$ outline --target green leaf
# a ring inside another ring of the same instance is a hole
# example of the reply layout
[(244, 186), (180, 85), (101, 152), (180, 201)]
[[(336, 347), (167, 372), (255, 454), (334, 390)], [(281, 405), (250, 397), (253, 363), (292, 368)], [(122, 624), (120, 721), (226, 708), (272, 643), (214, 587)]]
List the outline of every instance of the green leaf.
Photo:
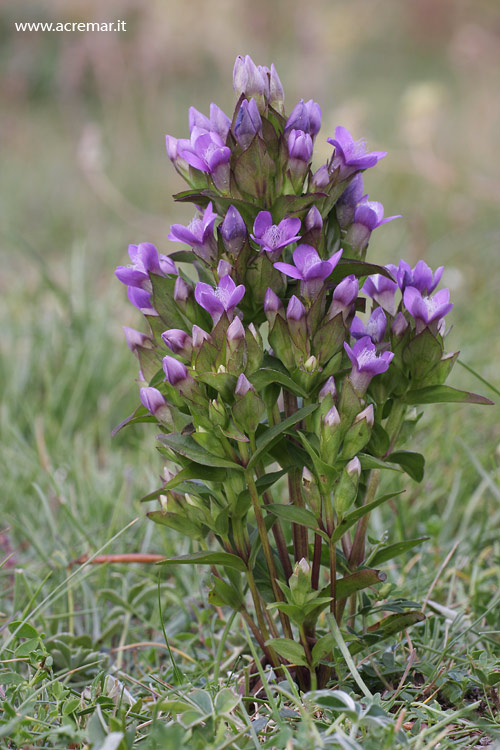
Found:
[(15, 672), (0, 672), (0, 680), (1, 684), (6, 685), (19, 685), (26, 682), (25, 678), (21, 675)]
[(418, 482), (421, 482), (424, 476), (425, 462), (425, 457), (420, 453), (404, 450), (391, 453), (389, 457), (392, 463), (400, 465), (407, 474), (413, 479)]
[(122, 429), (126, 426), (130, 424), (150, 422), (158, 423), (157, 422), (156, 418), (152, 415), (141, 405), (130, 415), (121, 422), (113, 429), (111, 433), (111, 437), (113, 437)]
[(149, 519), (156, 523), (173, 529), (184, 535), (197, 539), (202, 538), (207, 531), (206, 526), (204, 530), (202, 525), (194, 522), (186, 516), (175, 513), (165, 512), (161, 510), (148, 512), (146, 515)]
[(271, 209), (271, 213), (275, 222), (278, 224), (285, 215), (305, 213), (318, 199), (326, 196), (322, 193), (309, 193), (300, 196), (292, 195), (280, 195), (274, 203)]
[(387, 469), (395, 471), (401, 471), (401, 469), (397, 466), (392, 465), (388, 462), (374, 456), (368, 454), (360, 453), (358, 457), (360, 461), (362, 470), (373, 469)]
[(228, 459), (213, 454), (209, 452), (201, 446), (190, 436), (179, 433), (173, 433), (166, 435), (159, 435), (158, 440), (164, 445), (170, 448), (175, 452), (190, 459), (196, 463), (208, 466), (228, 468), (243, 470), (242, 466)]
[(154, 309), (158, 312), (159, 316), (164, 322), (167, 328), (177, 328), (185, 330), (189, 330), (188, 323), (178, 308), (174, 298), (174, 288), (177, 277), (165, 277), (150, 273), (149, 274), (153, 288), (152, 300)]
[(378, 274), (382, 275), (389, 279), (394, 280), (390, 272), (385, 267), (375, 264), (353, 259), (341, 259), (328, 279), (328, 287), (336, 285), (346, 276), (353, 275), (358, 278), (371, 275)]
[(176, 474), (162, 489), (161, 494), (165, 491), (173, 489), (186, 480), (195, 479), (202, 479), (215, 482), (224, 482), (227, 478), (227, 471), (222, 468), (218, 468), (214, 466), (207, 466), (197, 463), (193, 463)]
[(249, 378), (250, 381), (257, 391), (261, 391), (265, 387), (271, 383), (279, 383), (295, 394), (302, 397), (308, 396), (304, 389), (288, 376), (280, 371), (269, 368), (261, 368), (252, 374)]
[(250, 469), (258, 461), (260, 456), (268, 447), (287, 430), (313, 412), (318, 408), (318, 404), (312, 404), (300, 409), (292, 415), (278, 424), (266, 430), (258, 436), (256, 443), (256, 449), (250, 459), (248, 466)]
[(9, 623), (8, 626), (10, 633), (15, 633), (17, 638), (28, 638), (30, 639), (38, 637), (38, 632), (33, 626), (26, 622), (23, 622), (19, 620), (16, 620)]
[(258, 478), (255, 483), (258, 490), (260, 495), (265, 491), (283, 476), (286, 475), (291, 467), (289, 467), (278, 471), (271, 472)]
[(380, 548), (370, 560), (370, 563), (375, 566), (381, 564), (398, 556), (419, 545), (430, 538), (425, 536), (400, 542)]
[(386, 494), (361, 507), (356, 509), (344, 517), (340, 524), (336, 528), (332, 536), (332, 542), (338, 541), (346, 532), (350, 528), (361, 518), (368, 513), (385, 502), (392, 498), (402, 494), (404, 490), (398, 492)]
[(159, 565), (181, 564), (197, 564), (220, 565), (226, 567), (232, 568), (241, 572), (245, 572), (247, 568), (243, 560), (239, 557), (230, 553), (213, 551), (200, 551), (166, 559), (158, 563)]
[[(355, 592), (371, 586), (376, 585), (385, 581), (387, 576), (383, 571), (366, 568), (337, 580), (336, 589), (337, 599), (341, 599), (346, 598)], [(328, 586), (321, 592), (325, 594), (330, 593), (330, 587)]]
[(425, 328), (422, 332), (409, 341), (403, 351), (402, 357), (405, 365), (409, 368), (411, 380), (418, 382), (427, 377), (440, 361), (443, 351), (443, 346), (441, 341), (433, 335), (429, 329)]
[[(425, 615), (419, 611), (411, 611), (403, 614), (398, 613), (390, 615), (371, 626), (368, 630), (368, 634), (376, 633), (380, 636), (376, 643), (391, 637), (396, 634), (410, 627), (416, 623), (421, 622), (425, 619)], [(361, 651), (366, 647), (364, 643), (359, 641), (349, 646), (349, 651), (351, 655), (355, 655)], [(373, 640), (369, 643), (373, 646)]]
[(244, 603), (242, 595), (233, 585), (219, 578), (215, 577), (213, 579), (213, 587), (208, 595), (208, 599), (209, 603), (215, 606), (228, 606), (236, 611), (240, 611)]
[(218, 714), (228, 714), (235, 709), (241, 700), (241, 697), (237, 695), (229, 688), (223, 688), (216, 696), (214, 701), (215, 709)]
[(442, 403), (471, 403), (483, 405), (493, 405), (494, 402), (483, 396), (469, 392), (463, 391), (444, 385), (439, 385), (435, 386), (431, 386), (407, 392), (403, 398), (405, 403), (413, 405), (421, 404)]
[(302, 645), (288, 638), (275, 638), (267, 641), (266, 645), (271, 647), (276, 653), (287, 660), (291, 663), (301, 666), (308, 666), (308, 664), (304, 650)]
[(323, 532), (318, 532), (318, 521), (311, 511), (304, 508), (293, 505), (271, 504), (265, 506), (265, 510), (281, 519), (286, 520), (299, 525), (310, 528), (323, 535)]

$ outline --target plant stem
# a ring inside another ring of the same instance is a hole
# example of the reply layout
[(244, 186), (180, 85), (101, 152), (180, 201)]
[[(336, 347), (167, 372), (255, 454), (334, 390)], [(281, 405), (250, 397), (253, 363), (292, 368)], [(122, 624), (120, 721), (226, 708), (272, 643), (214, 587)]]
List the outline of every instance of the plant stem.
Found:
[[(349, 559), (349, 566), (352, 570), (356, 568), (363, 562), (365, 555), (365, 550), (366, 532), (370, 514), (366, 513), (358, 522)], [(380, 473), (380, 469), (375, 469), (370, 472), (363, 505), (369, 504), (373, 500), (379, 483)]]
[[(307, 529), (298, 524), (292, 524), (295, 563), (299, 561), (303, 558), (308, 559), (309, 555)], [(295, 468), (289, 472), (288, 478), (289, 496), (293, 504), (303, 508), (304, 505), (301, 488), (301, 469)], [(283, 390), (285, 413), (285, 417), (291, 416), (298, 410), (297, 397), (289, 391)]]
[(319, 585), (319, 578), (321, 559), (322, 537), (315, 533), (314, 542), (314, 547), (312, 568), (311, 577), (311, 585), (312, 589), (317, 590)]
[(332, 599), (330, 603), (330, 610), (332, 614), (336, 617), (337, 600), (336, 591), (336, 545), (330, 537), (329, 548), (329, 558), (330, 580), (330, 595)]
[[(268, 567), (273, 591), (276, 601), (283, 601), (283, 595), (277, 583), (278, 578), (272, 550), (270, 545), (266, 527), (261, 508), (257, 489), (251, 470), (246, 470), (245, 475), (253, 506), (260, 538), (264, 554)], [(280, 612), (280, 618), (285, 636), (293, 639), (290, 623), (288, 618), (284, 613)]]

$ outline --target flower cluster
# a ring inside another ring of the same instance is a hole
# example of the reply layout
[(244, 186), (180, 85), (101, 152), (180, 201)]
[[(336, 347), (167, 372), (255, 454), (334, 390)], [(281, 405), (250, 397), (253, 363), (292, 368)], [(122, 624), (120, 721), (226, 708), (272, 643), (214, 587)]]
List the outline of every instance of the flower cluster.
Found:
[[(317, 616), (326, 606), (340, 621), (345, 604), (336, 587), (335, 542), (341, 538), (346, 571), (354, 576), (364, 561), (366, 525), (361, 524), (360, 504), (365, 493), (373, 500), (374, 469), (398, 466), (419, 480), (420, 462), (398, 449), (409, 407), (422, 403), (468, 399), (443, 384), (457, 356), (444, 353), (445, 318), (452, 308), (447, 288), (436, 291), (443, 272), (419, 261), (413, 268), (405, 261), (383, 267), (364, 261), (372, 232), (397, 216), (384, 218), (384, 207), (364, 194), (363, 175), (387, 154), (370, 150), (341, 126), (327, 140), (333, 149), (327, 162), (313, 170), (314, 147), (321, 129), (321, 109), (315, 101), (300, 101), (286, 117), (283, 88), (274, 67), (257, 66), (248, 56), (236, 59), (232, 83), (238, 99), (232, 119), (212, 103), (208, 117), (192, 107), (189, 112), (189, 138), (166, 137), (168, 157), (190, 187), (177, 198), (194, 203), (197, 212), (189, 225), (173, 224), (168, 239), (185, 247), (162, 256), (150, 242), (129, 246), (131, 265), (116, 269), (118, 280), (127, 285), (130, 301), (144, 313), (150, 330), (146, 334), (126, 328), (127, 342), (140, 361), (140, 406), (133, 417), (159, 423), (161, 451), (182, 470), (164, 482), (162, 510), (150, 513), (150, 518), (199, 540), (211, 535), (222, 546), (228, 565), (246, 571), (257, 619), (254, 634), (274, 666), (287, 659), (268, 645), (269, 634), (253, 576), (251, 522), (260, 540), (266, 567), (258, 574), (274, 597), (282, 634), (289, 639), (297, 634), (304, 651), (304, 665), (319, 674), (309, 648), (316, 640)], [(223, 586), (216, 577), (212, 601), (242, 611), (244, 596), (233, 580)], [(289, 481), (288, 504), (279, 506), (271, 496), (277, 463)], [(297, 613), (298, 580), (304, 589), (309, 614)], [(353, 538), (347, 531), (355, 504), (360, 525)], [(324, 571), (320, 547), (326, 538), (331, 562)], [(275, 512), (273, 550), (265, 514)], [(289, 544), (302, 567), (293, 572)], [(182, 484), (186, 502), (172, 490)], [(347, 535), (335, 535), (344, 522)]]

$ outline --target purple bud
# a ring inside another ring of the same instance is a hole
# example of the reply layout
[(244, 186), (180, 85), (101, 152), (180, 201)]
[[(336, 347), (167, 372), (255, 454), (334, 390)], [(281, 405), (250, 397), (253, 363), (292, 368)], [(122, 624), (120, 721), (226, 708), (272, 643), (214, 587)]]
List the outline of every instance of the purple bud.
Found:
[(282, 114), (284, 110), (283, 106), (285, 97), (283, 87), (276, 70), (274, 64), (271, 64), (270, 74), (269, 99), (269, 105)]
[(176, 280), (174, 288), (174, 300), (177, 302), (186, 302), (190, 295), (190, 286), (179, 276)]
[(169, 383), (173, 386), (182, 381), (188, 379), (189, 374), (185, 365), (174, 358), (168, 355), (163, 358), (163, 369)]
[(311, 99), (307, 102), (300, 100), (298, 104), (293, 109), (285, 125), (285, 134), (294, 129), (303, 131), (311, 135), (313, 140), (319, 131), (321, 126), (321, 110), (318, 104)]
[(319, 392), (318, 397), (318, 401), (321, 401), (329, 395), (331, 395), (334, 400), (337, 395), (337, 391), (333, 375), (332, 377), (331, 375), (324, 384)]
[(311, 136), (301, 130), (294, 129), (290, 131), (288, 139), (288, 144), (289, 158), (292, 164), (296, 161), (302, 162), (308, 164), (311, 159), (313, 150), (313, 145)]
[(217, 274), (219, 278), (228, 275), (232, 272), (233, 268), (231, 264), (227, 260), (221, 259), (217, 266)]
[(330, 182), (331, 178), (330, 174), (328, 170), (328, 166), (325, 164), (320, 167), (313, 175), (311, 185), (312, 190), (316, 190), (321, 191), (327, 188)]
[(330, 410), (326, 414), (323, 419), (324, 426), (328, 428), (336, 428), (340, 425), (341, 419), (340, 421), (340, 416), (336, 406), (332, 406)]
[(157, 313), (152, 306), (151, 296), (149, 292), (134, 286), (127, 286), (127, 295), (132, 305), (149, 315), (157, 315)]
[(345, 467), (347, 474), (351, 477), (355, 477), (359, 478), (361, 473), (361, 466), (359, 458), (356, 456), (348, 462)]
[(247, 238), (247, 231), (245, 223), (237, 209), (231, 205), (228, 209), (224, 220), (220, 226), (221, 233), (226, 250), (232, 255), (237, 257), (241, 250)]
[(255, 136), (262, 133), (262, 122), (255, 99), (250, 99), (250, 101), (246, 100), (242, 102), (235, 121), (234, 130), (234, 135), (239, 145), (245, 150), (249, 147)]
[(372, 313), (366, 325), (362, 321), (358, 316), (355, 317), (351, 325), (351, 336), (356, 339), (359, 339), (368, 335), (375, 344), (379, 344), (384, 340), (386, 331), (387, 321), (384, 311), (381, 307), (377, 307)]
[(388, 370), (390, 363), (395, 355), (389, 351), (384, 352), (379, 356), (377, 354), (375, 345), (370, 338), (366, 336), (355, 343), (352, 349), (347, 343), (344, 343), (344, 348), (352, 364), (352, 369), (350, 377), (351, 382), (358, 395), (363, 395), (367, 389), (373, 377)]
[(198, 350), (202, 345), (205, 340), (211, 342), (211, 337), (209, 333), (205, 331), (195, 324), (192, 328), (192, 341), (193, 349)]
[(301, 322), (305, 320), (306, 315), (306, 311), (304, 306), (302, 302), (294, 295), (290, 299), (287, 309), (286, 314), (287, 319), (292, 321)]
[(357, 278), (353, 275), (349, 275), (342, 280), (335, 288), (333, 292), (331, 305), (328, 312), (328, 319), (334, 318), (337, 314), (341, 313), (345, 322), (354, 309), (354, 304), (357, 298), (359, 291), (359, 283)]
[(357, 205), (361, 200), (363, 196), (363, 179), (361, 173), (357, 173), (353, 178), (338, 200), (335, 206), (335, 210), (338, 222), (341, 229), (345, 229), (353, 222), (355, 210)]
[(243, 373), (238, 377), (238, 378), (235, 390), (235, 396), (241, 397), (245, 396), (249, 391), (255, 391), (255, 389)]
[(140, 399), (143, 405), (152, 415), (156, 416), (158, 411), (162, 409), (166, 405), (166, 401), (160, 391), (153, 387), (145, 387), (140, 389)]
[(374, 423), (374, 413), (373, 404), (369, 404), (365, 409), (358, 413), (354, 421), (354, 424), (358, 423), (364, 420), (366, 421), (368, 427), (373, 427)]
[(161, 338), (165, 343), (175, 354), (179, 354), (188, 359), (191, 357), (193, 345), (191, 337), (184, 331), (180, 329), (170, 329), (161, 334)]
[(130, 350), (134, 353), (136, 353), (138, 347), (148, 348), (152, 348), (152, 341), (150, 337), (134, 329), (124, 326), (123, 329), (128, 346)]
[(248, 54), (245, 57), (239, 56), (236, 59), (233, 71), (233, 89), (238, 97), (244, 94), (247, 98), (259, 96), (263, 97), (267, 92), (267, 83), (263, 74), (258, 68)]
[(227, 339), (230, 342), (238, 340), (243, 340), (245, 337), (245, 331), (243, 326), (239, 318), (235, 317), (231, 324), (229, 326), (226, 333)]
[(313, 205), (306, 215), (304, 223), (307, 231), (321, 230), (323, 226), (323, 221), (320, 213), (317, 207)]
[(403, 312), (398, 312), (393, 322), (391, 327), (391, 331), (394, 336), (399, 337), (403, 336), (408, 327), (408, 322), (404, 316)]
[(277, 314), (280, 313), (283, 317), (284, 309), (283, 303), (271, 288), (267, 288), (264, 298), (264, 311), (270, 327), (273, 326)]

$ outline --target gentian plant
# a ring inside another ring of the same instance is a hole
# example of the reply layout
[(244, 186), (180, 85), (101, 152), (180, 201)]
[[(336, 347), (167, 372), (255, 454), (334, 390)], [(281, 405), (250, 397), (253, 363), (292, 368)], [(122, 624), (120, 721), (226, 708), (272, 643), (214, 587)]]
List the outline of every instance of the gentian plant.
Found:
[(329, 161), (312, 172), (313, 146), (322, 124), (319, 104), (300, 101), (286, 117), (283, 89), (275, 69), (258, 66), (247, 56), (236, 58), (233, 80), (237, 101), (232, 121), (213, 103), (208, 117), (191, 107), (189, 115), (190, 139), (167, 136), (167, 154), (190, 188), (174, 198), (195, 204), (196, 214), (188, 226), (173, 224), (168, 239), (188, 247), (162, 256), (150, 242), (130, 246), (131, 265), (117, 268), (116, 275), (128, 288), (129, 300), (144, 313), (148, 333), (125, 329), (127, 343), (140, 361), (140, 406), (126, 422), (156, 422), (159, 449), (168, 462), (161, 487), (145, 499), (160, 501), (148, 518), (193, 540), (193, 551), (164, 563), (209, 565), (212, 572), (209, 602), (236, 611), (245, 621), (268, 664), (278, 673), (286, 665), (302, 688), (323, 687), (332, 679), (340, 652), (354, 654), (424, 618), (412, 603), (382, 603), (377, 609), (393, 612), (380, 620), (366, 608), (387, 576), (377, 566), (422, 541), (413, 539), (394, 545), (366, 543), (369, 513), (395, 495), (377, 494), (381, 471), (404, 471), (417, 481), (423, 478), (424, 457), (402, 447), (419, 420), (418, 406), (438, 402), (490, 403), (486, 398), (443, 385), (459, 353), (445, 353), (446, 317), (452, 307), (447, 289), (435, 291), (444, 269), (433, 271), (422, 261), (383, 267), (365, 260), (371, 232), (385, 223), (383, 206), (364, 195), (362, 172), (377, 165), (386, 152), (370, 151), (343, 127), (335, 129)]

